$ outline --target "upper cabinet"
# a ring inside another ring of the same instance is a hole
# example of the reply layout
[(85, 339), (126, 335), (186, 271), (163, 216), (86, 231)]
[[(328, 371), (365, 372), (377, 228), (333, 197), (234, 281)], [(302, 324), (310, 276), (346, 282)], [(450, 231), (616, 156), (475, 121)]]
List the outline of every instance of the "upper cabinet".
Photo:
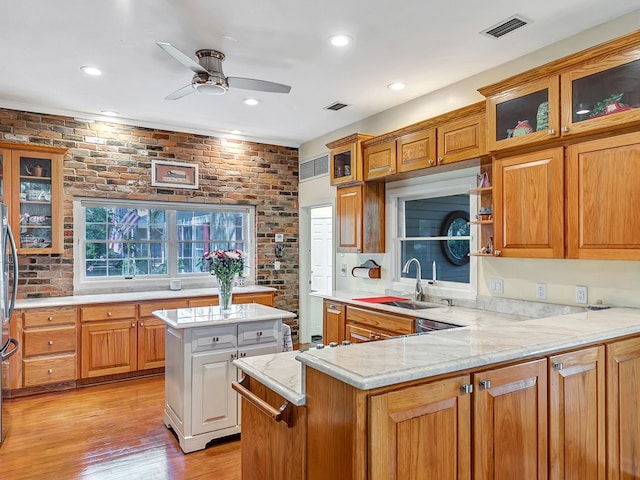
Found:
[(487, 97), (487, 139), (489, 152), (537, 145), (588, 134), (615, 132), (640, 124), (640, 57), (640, 32), (627, 36), (564, 58), (510, 78), (496, 84), (482, 88), (480, 92)]
[(397, 167), (398, 172), (406, 172), (433, 166), (436, 164), (436, 129), (427, 127), (415, 132), (408, 133), (401, 136), (397, 139)]
[(397, 162), (396, 153), (396, 141), (387, 141), (380, 143), (376, 143), (372, 145), (365, 145), (364, 150), (364, 180), (369, 180), (390, 175), (396, 173), (396, 166)]
[(338, 233), (337, 251), (343, 253), (383, 253), (385, 249), (385, 212), (384, 208), (385, 194), (385, 185), (380, 182), (367, 182), (367, 183), (337, 188), (337, 211)]
[(330, 150), (330, 181), (331, 185), (339, 185), (363, 181), (362, 141), (373, 137), (369, 135), (357, 133), (355, 134), (332, 142), (326, 145)]
[(448, 121), (442, 124), (437, 126), (437, 164), (440, 165), (484, 156), (487, 152), (486, 143), (486, 123), (484, 113), (475, 113)]
[(0, 143), (0, 161), (2, 165), (1, 182), (2, 199), (9, 207), (9, 222), (17, 244), (19, 254), (42, 254), (63, 253), (63, 210), (62, 206), (63, 188), (63, 149), (55, 149), (33, 146)]

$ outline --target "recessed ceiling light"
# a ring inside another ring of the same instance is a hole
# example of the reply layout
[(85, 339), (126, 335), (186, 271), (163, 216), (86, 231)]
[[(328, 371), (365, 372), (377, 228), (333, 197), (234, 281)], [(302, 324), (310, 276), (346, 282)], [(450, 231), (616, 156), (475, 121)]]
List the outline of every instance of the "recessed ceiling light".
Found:
[(391, 90), (398, 91), (404, 89), (406, 86), (406, 84), (402, 82), (393, 82), (386, 86)]
[(348, 45), (351, 41), (353, 39), (349, 36), (344, 34), (338, 34), (330, 37), (330, 41), (332, 45), (339, 47), (342, 47)]
[(81, 69), (85, 74), (92, 76), (100, 76), (102, 73), (102, 71), (96, 67), (88, 66), (82, 66)]
[(229, 131), (231, 134), (238, 135), (243, 133), (243, 131), (241, 130), (234, 129)]
[(119, 114), (118, 112), (114, 111), (113, 111), (104, 110), (100, 113), (106, 116), (118, 116)]
[(247, 98), (242, 101), (247, 105), (254, 106), (260, 103), (260, 100), (253, 98)]

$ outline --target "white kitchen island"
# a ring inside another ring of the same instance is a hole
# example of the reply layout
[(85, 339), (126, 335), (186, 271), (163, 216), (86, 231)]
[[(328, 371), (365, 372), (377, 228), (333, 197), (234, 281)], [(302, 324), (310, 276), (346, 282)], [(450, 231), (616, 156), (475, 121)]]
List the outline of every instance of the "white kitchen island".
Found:
[(187, 453), (202, 449), (213, 439), (240, 433), (240, 404), (237, 394), (231, 387), (231, 382), (237, 379), (237, 368), (231, 363), (236, 359), (282, 351), (283, 339), (282, 320), (295, 317), (293, 313), (254, 303), (233, 306), (230, 312), (221, 313), (219, 307), (215, 306), (154, 311), (153, 314), (166, 324), (165, 406), (164, 421), (176, 433), (182, 450)]

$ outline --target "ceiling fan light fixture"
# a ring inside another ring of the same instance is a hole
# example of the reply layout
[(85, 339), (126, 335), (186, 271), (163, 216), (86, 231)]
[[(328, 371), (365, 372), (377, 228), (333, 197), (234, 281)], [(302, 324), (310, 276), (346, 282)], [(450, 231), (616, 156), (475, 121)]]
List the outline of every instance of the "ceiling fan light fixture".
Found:
[(91, 66), (82, 66), (80, 69), (86, 74), (90, 76), (98, 76), (102, 75), (102, 71), (99, 68)]
[(200, 93), (211, 95), (221, 95), (226, 93), (229, 88), (224, 85), (215, 83), (211, 83), (207, 82), (208, 83), (200, 83), (194, 84), (194, 88)]
[(345, 34), (337, 34), (330, 37), (329, 40), (332, 45), (338, 47), (342, 47), (346, 46), (351, 43), (352, 39), (351, 37)]

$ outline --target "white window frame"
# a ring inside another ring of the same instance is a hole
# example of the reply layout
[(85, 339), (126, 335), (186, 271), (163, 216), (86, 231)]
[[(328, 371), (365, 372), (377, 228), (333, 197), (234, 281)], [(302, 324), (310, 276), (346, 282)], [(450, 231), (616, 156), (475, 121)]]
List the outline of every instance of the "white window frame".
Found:
[(168, 256), (174, 255), (177, 250), (176, 210), (184, 210), (210, 212), (220, 210), (247, 213), (248, 217), (246, 229), (246, 249), (248, 253), (245, 259), (245, 284), (250, 285), (255, 283), (256, 248), (257, 242), (255, 226), (255, 207), (251, 206), (200, 204), (169, 202), (159, 202), (76, 197), (73, 201), (74, 225), (74, 293), (79, 294), (157, 290), (169, 289), (173, 281), (179, 280), (181, 288), (215, 287), (216, 283), (215, 277), (206, 272), (185, 274), (178, 274), (176, 262), (170, 261), (167, 274), (147, 275), (124, 279), (120, 277), (109, 278), (105, 277), (90, 277), (85, 274), (84, 267), (86, 261), (84, 205), (94, 205), (101, 207), (163, 209), (167, 211)]
[[(401, 276), (401, 252), (400, 243), (404, 238), (404, 201), (446, 196), (466, 193), (477, 186), (477, 169), (466, 169), (441, 175), (438, 174), (421, 178), (419, 183), (413, 182), (400, 182), (388, 184), (386, 192), (386, 210), (389, 220), (387, 224), (388, 252), (390, 256), (390, 265), (392, 276), (392, 289), (398, 291), (406, 291), (412, 294), (415, 290), (415, 279), (406, 278)], [(471, 255), (469, 266), (469, 283), (449, 282), (436, 279), (436, 285), (431, 284), (428, 280), (422, 280), (424, 294), (447, 298), (475, 299), (477, 295), (477, 257)], [(470, 225), (470, 251), (478, 251), (478, 230), (477, 225)], [(470, 218), (477, 210), (478, 200), (476, 195), (470, 195)], [(430, 271), (432, 265), (422, 265), (423, 269)]]

